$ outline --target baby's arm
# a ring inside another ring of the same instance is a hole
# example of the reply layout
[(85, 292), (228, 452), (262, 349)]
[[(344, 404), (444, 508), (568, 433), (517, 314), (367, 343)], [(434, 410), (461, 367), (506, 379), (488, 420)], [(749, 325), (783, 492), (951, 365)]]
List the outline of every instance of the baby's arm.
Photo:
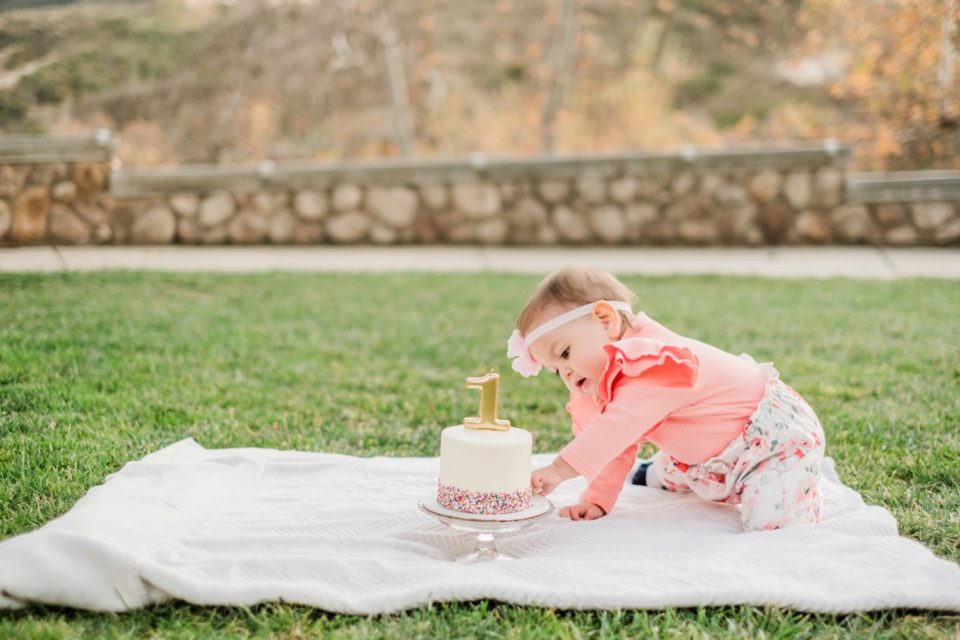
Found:
[(574, 505), (569, 505), (560, 509), (560, 515), (574, 521), (583, 520), (593, 520), (607, 515), (612, 509), (623, 487), (623, 483), (636, 461), (637, 444), (633, 444), (606, 466), (581, 495), (579, 503)]

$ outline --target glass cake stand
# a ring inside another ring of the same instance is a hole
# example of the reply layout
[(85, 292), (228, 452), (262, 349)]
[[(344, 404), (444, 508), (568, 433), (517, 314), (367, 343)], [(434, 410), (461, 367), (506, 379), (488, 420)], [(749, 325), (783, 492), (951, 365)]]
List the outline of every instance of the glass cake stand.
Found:
[(476, 535), (477, 545), (474, 550), (455, 559), (456, 562), (470, 563), (516, 559), (515, 556), (498, 551), (495, 545), (495, 534), (519, 530), (554, 512), (554, 505), (545, 497), (534, 495), (532, 506), (516, 513), (487, 515), (463, 513), (446, 508), (438, 503), (435, 492), (418, 500), (418, 506), (423, 512), (438, 519), (443, 524), (453, 529), (472, 532)]

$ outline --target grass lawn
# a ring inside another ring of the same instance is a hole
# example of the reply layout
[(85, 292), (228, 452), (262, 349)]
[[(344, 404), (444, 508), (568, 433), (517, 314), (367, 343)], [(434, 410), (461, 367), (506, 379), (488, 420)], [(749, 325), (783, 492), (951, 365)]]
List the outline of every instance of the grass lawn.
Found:
[[(116, 272), (84, 274), (0, 274), (0, 538), (28, 531), (63, 513), (89, 489), (126, 463), (190, 435), (206, 448), (250, 446), (335, 452), (354, 455), (435, 456), (441, 430), (475, 408), (476, 396), (463, 388), (463, 378), (493, 369), (510, 372), (504, 349), (516, 313), (539, 278), (507, 275), (363, 274), (283, 274), (233, 275)], [(954, 281), (792, 281), (718, 277), (626, 278), (641, 298), (637, 306), (676, 331), (775, 364), (787, 382), (808, 398), (820, 415), (840, 477), (872, 503), (893, 511), (904, 535), (920, 541), (942, 557), (960, 562), (960, 330), (960, 284)], [(375, 618), (335, 615), (300, 606), (273, 604), (252, 608), (204, 608), (174, 603), (115, 616), (45, 607), (0, 614), (0, 638), (102, 637), (348, 637), (609, 638), (657, 635), (664, 637), (960, 637), (960, 616), (906, 610), (843, 616), (806, 614), (773, 608), (733, 607), (651, 611), (571, 612), (484, 602), (443, 605)], [(509, 372), (502, 381), (501, 414), (534, 433), (536, 451), (558, 451), (571, 435), (560, 381), (551, 375), (525, 380)]]

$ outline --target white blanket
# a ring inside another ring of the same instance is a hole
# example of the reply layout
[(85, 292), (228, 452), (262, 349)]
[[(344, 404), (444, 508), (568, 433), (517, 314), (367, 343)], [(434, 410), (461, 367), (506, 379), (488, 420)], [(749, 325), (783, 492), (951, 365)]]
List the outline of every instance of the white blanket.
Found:
[[(176, 598), (203, 605), (246, 605), (279, 600), (353, 614), (387, 613), (436, 602), (487, 599), (568, 609), (627, 608), (733, 604), (774, 605), (809, 611), (848, 612), (900, 607), (960, 611), (960, 566), (936, 557), (919, 543), (898, 536), (895, 519), (885, 509), (865, 505), (858, 494), (840, 483), (829, 460), (824, 479), (825, 515), (822, 524), (769, 532), (741, 533), (736, 507), (706, 503), (693, 496), (627, 485), (611, 515), (592, 522), (571, 522), (554, 514), (518, 532), (497, 537), (500, 549), (522, 557), (512, 562), (467, 565), (450, 561), (475, 546), (470, 533), (451, 530), (417, 509), (417, 500), (435, 490), (437, 458), (359, 458), (340, 455), (263, 449), (206, 450), (189, 438), (129, 464), (83, 497), (68, 513), (37, 530), (0, 542), (0, 607), (17, 607), (34, 602), (116, 612)], [(573, 502), (584, 484), (573, 480), (550, 496), (557, 506)], [(553, 456), (540, 453), (534, 464), (547, 463)]]

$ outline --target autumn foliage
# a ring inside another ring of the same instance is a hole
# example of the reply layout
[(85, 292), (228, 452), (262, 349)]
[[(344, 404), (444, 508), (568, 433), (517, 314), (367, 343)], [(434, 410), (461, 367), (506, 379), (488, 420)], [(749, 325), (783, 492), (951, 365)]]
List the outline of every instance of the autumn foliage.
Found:
[(855, 144), (854, 169), (960, 168), (960, 93), (958, 89), (958, 0), (618, 0), (496, 0), (492, 2), (356, 0), (251, 0), (226, 4), (215, 0), (156, 0), (152, 2), (79, 3), (65, 7), (0, 12), (0, 129), (9, 132), (71, 132), (106, 126), (122, 133), (124, 163), (142, 165), (182, 162), (244, 162), (265, 159), (366, 157), (404, 154), (461, 155), (477, 151), (506, 154), (626, 149), (667, 150), (686, 144), (709, 146), (791, 140), (833, 138)]

